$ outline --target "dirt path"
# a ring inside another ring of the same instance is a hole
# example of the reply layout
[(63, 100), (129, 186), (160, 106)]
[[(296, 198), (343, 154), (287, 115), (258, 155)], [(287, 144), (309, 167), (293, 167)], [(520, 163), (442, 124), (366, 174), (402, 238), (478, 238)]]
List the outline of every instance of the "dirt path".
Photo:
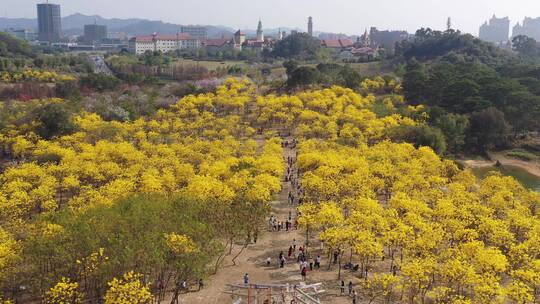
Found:
[(490, 153), (490, 157), (494, 161), (486, 160), (472, 160), (474, 159), (457, 160), (465, 165), (465, 166), (473, 168), (491, 167), (495, 165), (497, 161), (504, 166), (511, 166), (518, 167), (526, 171), (535, 176), (540, 177), (540, 164), (536, 161), (525, 161), (508, 157), (502, 152), (496, 153)]
[[(267, 284), (298, 284), (301, 280), (299, 265), (294, 257), (287, 261), (284, 268), (279, 268), (278, 257), (281, 250), (287, 258), (289, 248), (296, 238), (297, 248), (302, 245), (305, 239), (303, 232), (298, 230), (286, 231), (270, 231), (267, 220), (257, 243), (249, 245), (236, 261), (237, 266), (232, 266), (231, 258), (237, 253), (241, 246), (236, 246), (232, 254), (227, 257), (216, 275), (211, 276), (205, 283), (205, 288), (198, 292), (192, 292), (180, 295), (179, 303), (203, 303), (207, 304), (222, 303), (233, 303), (233, 298), (222, 291), (228, 290), (226, 284), (241, 284), (245, 273), (249, 273), (250, 283)], [(320, 251), (319, 244), (310, 244), (310, 249), (316, 246), (319, 251), (313, 249), (310, 253), (313, 259), (320, 253), (322, 260), (321, 269), (308, 272), (307, 283), (323, 282), (326, 293), (320, 296), (324, 303), (336, 304), (353, 303), (348, 297), (339, 295), (336, 266), (332, 266), (331, 270), (327, 270), (327, 257)], [(288, 199), (289, 190), (295, 192), (290, 182), (283, 180), (281, 193), (276, 201), (272, 202), (272, 214), (280, 221), (285, 221), (288, 217), (290, 212), (294, 220), (296, 216), (296, 204), (289, 204)], [(296, 149), (289, 146), (284, 149), (284, 158), (286, 163), (289, 156), (295, 158)], [(350, 273), (345, 273), (346, 284), (351, 279), (356, 285), (357, 279), (350, 276)], [(267, 257), (271, 257), (271, 266), (265, 266)], [(296, 169), (293, 163), (292, 171), (296, 174)]]

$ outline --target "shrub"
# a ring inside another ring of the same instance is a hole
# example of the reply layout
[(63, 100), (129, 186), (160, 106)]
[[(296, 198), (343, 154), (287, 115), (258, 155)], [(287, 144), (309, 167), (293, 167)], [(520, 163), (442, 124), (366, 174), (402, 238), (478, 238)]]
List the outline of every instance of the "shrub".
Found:
[(510, 151), (509, 151), (505, 154), (509, 157), (516, 158), (525, 161), (530, 161), (537, 160), (538, 158), (538, 156), (533, 153), (527, 151), (522, 149), (515, 149)]

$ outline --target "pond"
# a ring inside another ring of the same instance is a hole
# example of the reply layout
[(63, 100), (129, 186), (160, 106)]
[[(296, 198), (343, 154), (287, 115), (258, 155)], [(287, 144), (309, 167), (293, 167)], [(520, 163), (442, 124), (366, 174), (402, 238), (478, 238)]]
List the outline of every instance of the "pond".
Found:
[(472, 170), (475, 175), (479, 178), (484, 178), (488, 173), (493, 171), (497, 171), (501, 173), (506, 176), (511, 176), (520, 182), (526, 187), (535, 191), (540, 192), (540, 177), (538, 177), (517, 166), (503, 166), (499, 167), (491, 166), (489, 167), (473, 168)]

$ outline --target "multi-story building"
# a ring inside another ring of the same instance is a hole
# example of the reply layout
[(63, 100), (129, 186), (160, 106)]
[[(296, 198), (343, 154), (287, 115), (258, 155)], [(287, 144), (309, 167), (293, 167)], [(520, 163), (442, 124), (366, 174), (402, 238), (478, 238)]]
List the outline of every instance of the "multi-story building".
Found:
[(519, 23), (514, 26), (512, 36), (515, 37), (520, 35), (524, 35), (533, 38), (538, 41), (540, 42), (540, 17), (536, 18), (532, 18), (526, 17), (521, 26)]
[(118, 40), (128, 40), (128, 35), (124, 32), (108, 32), (107, 34), (107, 38), (109, 39)]
[(393, 50), (397, 42), (400, 42), (409, 38), (409, 34), (405, 31), (392, 30), (392, 31), (385, 30), (383, 31), (379, 30), (375, 27), (371, 27), (369, 32), (370, 46), (375, 47), (383, 47), (386, 49)]
[(201, 40), (199, 41), (204, 41), (208, 39), (207, 28), (203, 26), (182, 26), (181, 29), (181, 33), (185, 33), (190, 35), (192, 37)]
[(38, 37), (39, 41), (50, 42), (58, 42), (62, 37), (61, 18), (60, 5), (48, 3), (37, 4), (38, 24)]
[(234, 51), (236, 49), (236, 45), (234, 44), (234, 40), (228, 39), (222, 38), (224, 39), (208, 39), (204, 42), (204, 46), (206, 50), (207, 53), (214, 56), (221, 52), (221, 53)]
[(234, 34), (233, 39), (233, 43), (237, 48), (241, 49), (241, 47), (246, 41), (246, 34), (240, 30), (239, 30)]
[(321, 45), (323, 48), (327, 48), (336, 51), (340, 51), (354, 46), (354, 42), (350, 39), (346, 38), (347, 39), (325, 39), (321, 40)]
[(494, 15), (489, 21), (484, 23), (480, 28), (479, 33), (479, 38), (485, 41), (493, 43), (500, 45), (506, 44), (509, 38), (510, 25), (510, 21), (508, 17), (498, 18)]
[(313, 18), (310, 16), (308, 19), (308, 32), (309, 36), (313, 36)]
[(37, 38), (37, 36), (33, 29), (20, 29), (10, 28), (5, 30), (8, 33), (20, 39), (28, 41), (35, 41)]
[(106, 25), (89, 24), (84, 26), (84, 41), (91, 44), (94, 43), (100, 43), (106, 39), (107, 39), (107, 29)]
[(136, 54), (143, 54), (148, 51), (160, 51), (164, 53), (175, 50), (184, 49), (199, 48), (201, 44), (200, 40), (192, 37), (188, 34), (184, 33), (180, 33), (175, 35), (161, 35), (157, 34), (146, 36), (138, 36), (130, 39), (129, 43), (129, 47), (132, 52)]

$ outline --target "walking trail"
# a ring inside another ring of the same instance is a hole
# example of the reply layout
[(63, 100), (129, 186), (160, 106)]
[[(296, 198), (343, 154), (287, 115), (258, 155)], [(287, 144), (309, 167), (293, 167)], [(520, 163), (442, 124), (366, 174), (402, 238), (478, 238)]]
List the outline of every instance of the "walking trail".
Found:
[[(236, 260), (236, 266), (232, 265), (231, 259), (240, 250), (241, 246), (236, 244), (231, 255), (227, 256), (217, 273), (206, 279), (204, 288), (200, 291), (183, 294), (179, 295), (179, 303), (189, 303), (222, 304), (233, 303), (232, 295), (224, 293), (228, 289), (226, 284), (242, 284), (244, 274), (248, 272), (251, 284), (287, 284), (298, 285), (302, 280), (299, 267), (296, 258), (287, 259), (284, 268), (279, 268), (278, 259), (281, 250), (287, 258), (289, 248), (295, 238), (297, 246), (296, 253), (298, 253), (298, 247), (305, 243), (305, 235), (302, 230), (278, 231), (270, 231), (267, 219), (256, 244), (251, 243)], [(321, 268), (317, 270), (308, 271), (306, 284), (322, 282), (325, 293), (318, 296), (323, 303), (335, 304), (352, 303), (351, 299), (345, 295), (341, 296), (338, 285), (337, 274), (337, 266), (333, 265), (328, 271), (328, 262), (326, 254), (320, 250), (319, 244), (310, 244), (310, 257), (314, 259), (319, 253), (322, 259)], [(289, 216), (290, 211), (294, 222), (296, 215), (297, 204), (289, 204), (288, 195), (293, 189), (291, 182), (287, 182), (283, 178), (282, 183), (282, 190), (277, 199), (271, 203), (272, 210), (271, 214), (275, 216), (278, 221), (285, 221)], [(286, 164), (289, 156), (294, 158), (292, 169), (296, 178), (296, 147), (289, 146), (284, 148), (284, 159)], [(351, 280), (355, 285), (359, 280), (346, 271), (342, 271), (342, 278), (347, 283)], [(272, 266), (266, 267), (266, 260), (270, 256)], [(293, 141), (288, 137), (289, 142)]]

